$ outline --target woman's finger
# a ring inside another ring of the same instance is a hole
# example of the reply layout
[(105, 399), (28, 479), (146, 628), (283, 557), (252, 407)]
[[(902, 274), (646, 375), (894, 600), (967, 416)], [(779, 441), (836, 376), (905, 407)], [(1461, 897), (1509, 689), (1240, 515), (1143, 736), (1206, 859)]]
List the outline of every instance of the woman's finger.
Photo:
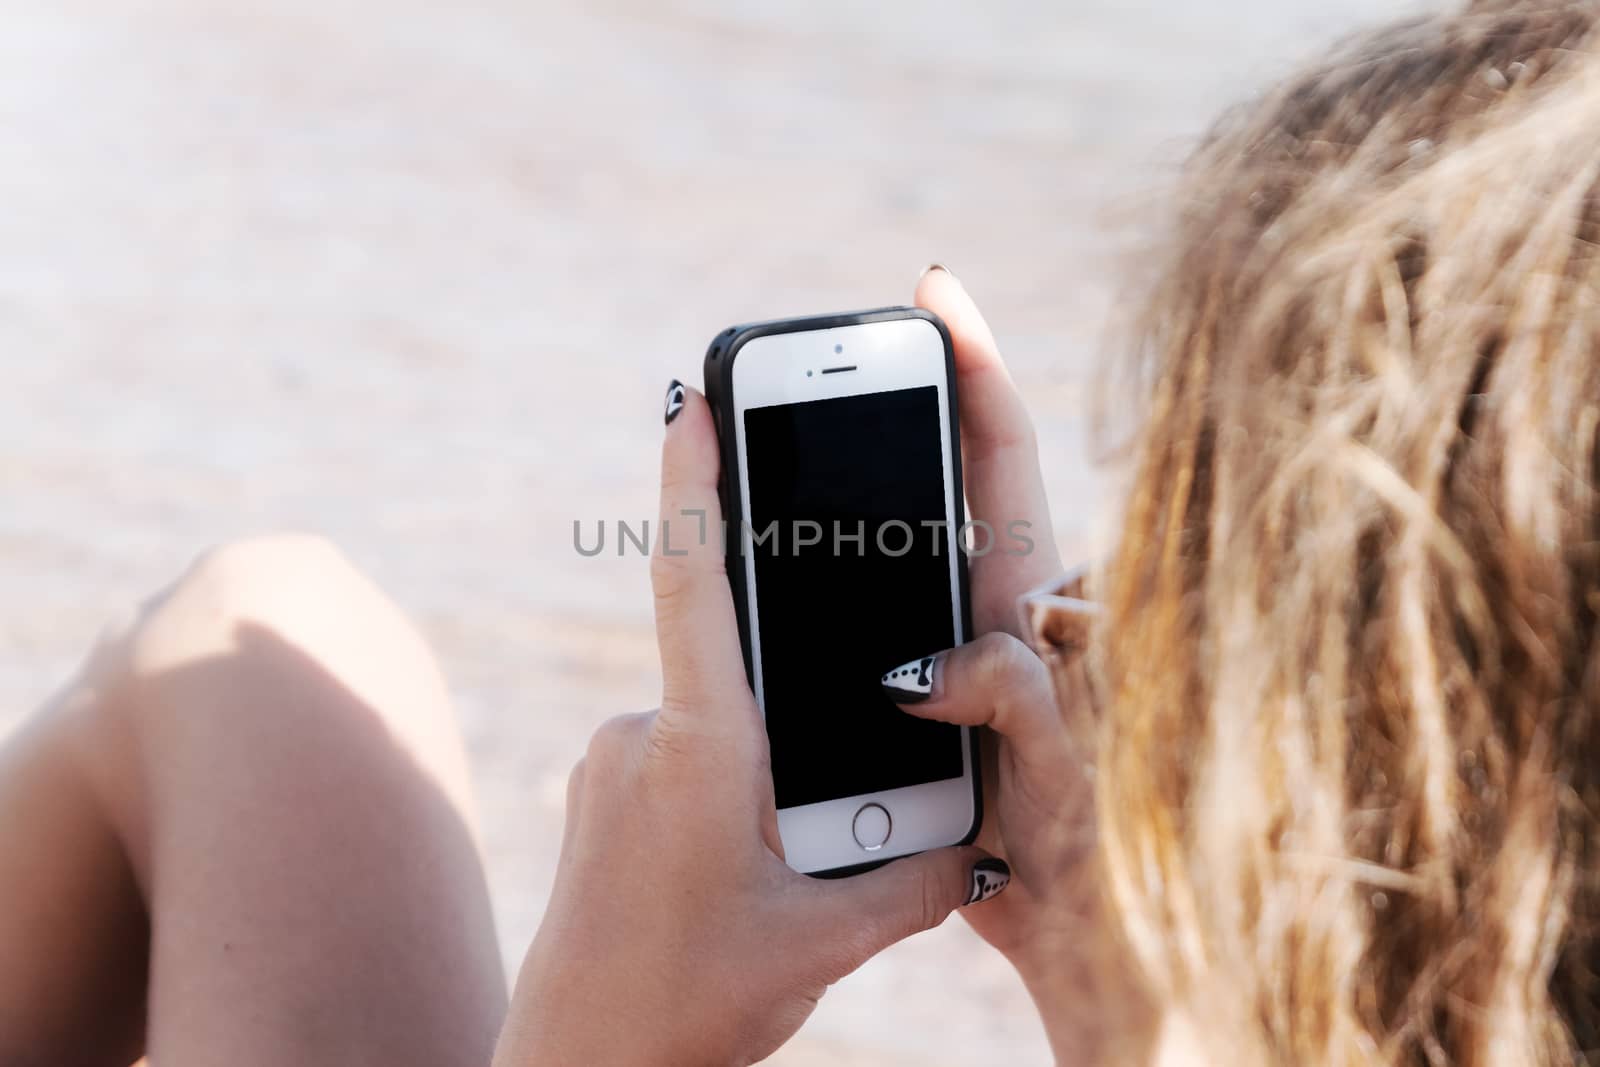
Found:
[(939, 849), (897, 859), (880, 868), (845, 880), (817, 882), (818, 891), (827, 902), (820, 910), (820, 928), (815, 933), (816, 944), (838, 944), (841, 931), (846, 932), (842, 948), (830, 962), (838, 973), (827, 977), (832, 980), (858, 968), (863, 962), (900, 940), (941, 924), (954, 909), (987, 901), (1005, 889), (1012, 877), (1006, 862), (972, 846)]
[(1033, 425), (1025, 405), (1004, 364), (990, 328), (964, 287), (946, 268), (935, 266), (925, 272), (916, 289), (916, 304), (939, 315), (949, 329), (954, 351), (961, 426), (965, 488), (974, 520), (989, 525), (990, 550), (973, 564), (985, 572), (979, 595), (988, 587), (998, 591), (993, 604), (977, 604), (979, 629), (1016, 629), (1011, 601), (1017, 594), (1042, 582), (1062, 569), (1054, 540)]
[(662, 456), (660, 509), (651, 566), (657, 635), (663, 675), (662, 727), (677, 727), (692, 720), (698, 729), (760, 730), (761, 726), (746, 678), (734, 608), (725, 571), (722, 517), (717, 491), (719, 460), (717, 438), (708, 404), (699, 393), (674, 380), (668, 388), (665, 407), (666, 428)]
[(1011, 741), (1017, 757), (1048, 774), (1063, 769), (1068, 755), (1067, 736), (1057, 710), (1049, 673), (1042, 661), (1019, 640), (1003, 632), (991, 632), (968, 644), (920, 658), (890, 670), (881, 679), (884, 694), (912, 715), (967, 726), (988, 726)]

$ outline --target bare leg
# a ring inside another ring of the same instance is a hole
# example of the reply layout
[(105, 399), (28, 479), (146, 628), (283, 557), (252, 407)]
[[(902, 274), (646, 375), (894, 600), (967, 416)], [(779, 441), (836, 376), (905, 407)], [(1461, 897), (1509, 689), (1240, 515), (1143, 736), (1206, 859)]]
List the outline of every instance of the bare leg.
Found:
[(427, 649), (396, 609), (322, 541), (286, 536), (243, 543), (213, 552), (131, 624), (103, 641), (81, 674), (54, 703), (0, 750), (0, 1064), (125, 1065), (145, 1048), (160, 1067), (199, 1065), (484, 1065), (491, 1057), (507, 998), (473, 826), (465, 761), (442, 684)]

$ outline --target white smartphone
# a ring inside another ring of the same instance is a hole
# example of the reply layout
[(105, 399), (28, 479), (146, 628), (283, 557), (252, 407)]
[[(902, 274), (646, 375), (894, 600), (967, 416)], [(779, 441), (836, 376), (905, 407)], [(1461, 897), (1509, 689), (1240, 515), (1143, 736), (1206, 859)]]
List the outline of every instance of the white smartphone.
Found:
[(752, 689), (766, 719), (779, 827), (787, 862), (800, 872), (845, 874), (895, 857), (972, 840), (980, 822), (980, 783), (974, 731), (907, 715), (882, 691), (882, 676), (902, 665), (963, 642), (970, 636), (957, 410), (950, 336), (939, 318), (919, 308), (888, 309), (736, 326), (719, 334), (706, 353), (705, 383), (722, 442), (722, 490), (730, 577)]

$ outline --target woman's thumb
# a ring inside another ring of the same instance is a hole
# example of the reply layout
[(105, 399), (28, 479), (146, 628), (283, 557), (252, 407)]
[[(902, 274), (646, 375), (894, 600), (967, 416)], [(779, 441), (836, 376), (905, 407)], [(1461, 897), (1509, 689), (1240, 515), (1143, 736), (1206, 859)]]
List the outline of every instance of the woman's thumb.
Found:
[(980, 904), (1003, 891), (1012, 878), (1007, 863), (974, 846), (939, 849), (897, 859), (878, 869), (835, 883), (839, 903), (845, 912), (844, 921), (864, 934), (851, 945), (858, 958), (847, 961), (846, 974), (889, 946), (913, 934), (938, 926), (957, 907)]

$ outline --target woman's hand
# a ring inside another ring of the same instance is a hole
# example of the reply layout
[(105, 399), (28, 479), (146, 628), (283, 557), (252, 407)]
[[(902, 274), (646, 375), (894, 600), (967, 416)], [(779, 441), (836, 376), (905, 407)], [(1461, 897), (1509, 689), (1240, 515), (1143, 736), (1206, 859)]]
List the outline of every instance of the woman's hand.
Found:
[(710, 412), (702, 396), (674, 382), (669, 389), (657, 549), (651, 563), (664, 685), (660, 710), (611, 720), (600, 728), (570, 779), (565, 837), (550, 905), (523, 965), (496, 1066), (751, 1063), (771, 1053), (801, 1026), (826, 988), (880, 950), (941, 920), (975, 895), (975, 866), (991, 885), (996, 862), (974, 846), (923, 853), (845, 880), (818, 880), (798, 874), (785, 865), (778, 836), (765, 728), (747, 683), (719, 536), (718, 453)]
[(990, 328), (962, 284), (946, 269), (936, 265), (925, 271), (916, 288), (915, 303), (939, 316), (947, 326), (953, 342), (962, 445), (963, 483), (974, 523), (986, 523), (993, 532), (992, 550), (969, 558), (973, 618), (976, 634), (998, 631), (1019, 635), (1018, 598), (1061, 574), (1062, 564), (1056, 547), (1031, 418), (1005, 366)]
[[(1121, 979), (1099, 966), (1108, 956), (1097, 911), (1098, 896), (1090, 861), (1093, 854), (1092, 790), (1084, 768), (1083, 753), (1063, 723), (1049, 672), (1036, 654), (1011, 634), (993, 631), (975, 641), (913, 662), (914, 675), (891, 671), (884, 679), (885, 693), (913, 715), (974, 727), (989, 727), (998, 738), (997, 783), (985, 830), (996, 834), (1014, 875), (1010, 890), (1000, 899), (978, 904), (964, 912), (974, 929), (1016, 965), (1044, 1019), (1058, 1063), (1097, 1062), (1104, 1021), (1100, 998)], [(1071, 684), (1081, 684), (1081, 668), (1066, 672)], [(1081, 689), (1067, 699), (1087, 699)], [(908, 693), (907, 679), (919, 683)]]
[[(978, 841), (1009, 861), (1015, 880), (1004, 896), (963, 912), (973, 928), (1016, 966), (1044, 1014), (1060, 1059), (1084, 1048), (1090, 1035), (1059, 1025), (1059, 1004), (1087, 1002), (1083, 964), (1093, 955), (1086, 947), (1099, 934), (1089, 865), (1093, 830), (1092, 798), (1081, 749), (1075, 746), (1058, 708), (1087, 700), (1080, 669), (1062, 672), (1072, 691), (1056, 693), (1044, 663), (1020, 639), (1019, 598), (1060, 574), (1032, 424), (982, 316), (959, 282), (944, 269), (931, 269), (918, 284), (916, 302), (944, 319), (954, 340), (966, 491), (974, 519), (986, 522), (999, 534), (996, 550), (970, 560), (975, 641), (954, 650), (931, 650), (927, 685), (908, 695), (886, 674), (885, 691), (913, 715), (992, 729), (985, 765), (986, 819)], [(1015, 555), (1005, 533), (1016, 522), (1026, 523), (1033, 551)]]

